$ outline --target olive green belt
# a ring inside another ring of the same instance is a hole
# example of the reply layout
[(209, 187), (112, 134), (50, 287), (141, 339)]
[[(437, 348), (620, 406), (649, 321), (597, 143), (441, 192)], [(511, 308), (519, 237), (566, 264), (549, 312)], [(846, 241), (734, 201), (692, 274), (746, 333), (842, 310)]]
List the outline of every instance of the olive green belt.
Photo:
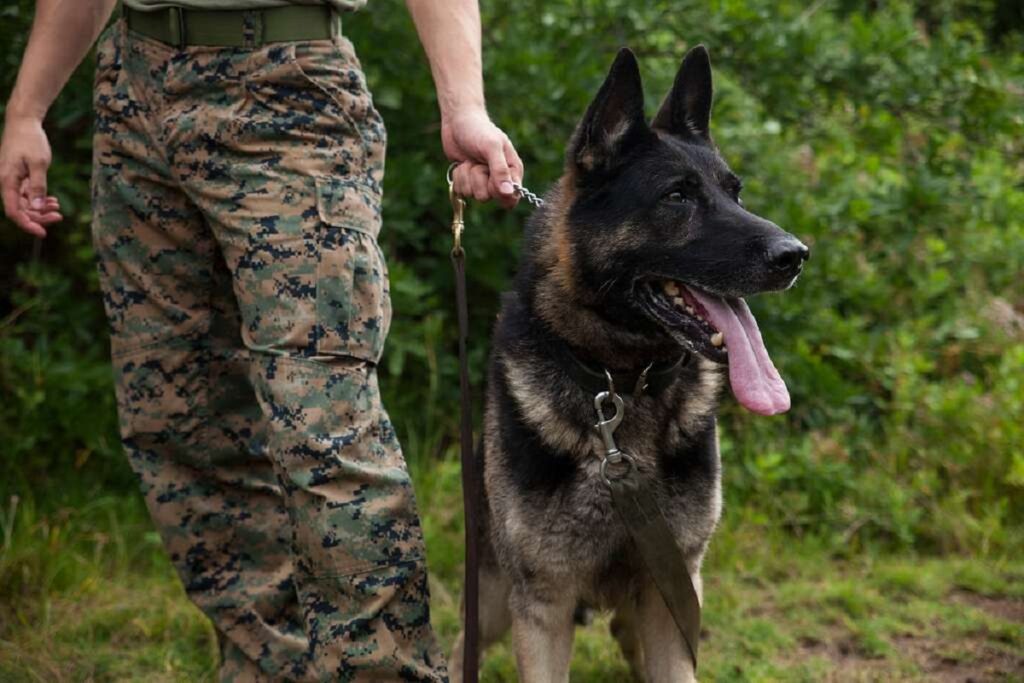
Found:
[(272, 43), (328, 39), (340, 34), (341, 18), (337, 11), (325, 5), (294, 5), (264, 9), (242, 10), (203, 10), (173, 7), (149, 11), (141, 11), (125, 7), (122, 13), (130, 30), (179, 48), (190, 46), (253, 47)]

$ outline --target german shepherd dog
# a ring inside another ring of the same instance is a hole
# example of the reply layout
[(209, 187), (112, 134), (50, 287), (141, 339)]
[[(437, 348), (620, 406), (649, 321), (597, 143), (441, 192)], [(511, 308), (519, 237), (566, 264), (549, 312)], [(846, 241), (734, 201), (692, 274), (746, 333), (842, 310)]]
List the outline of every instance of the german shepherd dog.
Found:
[[(789, 409), (789, 393), (768, 355), (753, 317), (742, 297), (792, 286), (809, 254), (806, 246), (771, 222), (746, 210), (740, 198), (741, 182), (720, 156), (709, 133), (713, 83), (708, 52), (701, 45), (688, 52), (664, 103), (650, 125), (645, 121), (640, 73), (633, 53), (623, 48), (569, 143), (563, 175), (529, 223), (513, 292), (505, 293), (495, 330), (488, 379), (482, 452), (484, 503), (480, 582), (481, 648), (495, 641), (511, 626), (520, 679), (529, 683), (567, 682), (577, 608), (582, 605), (614, 610), (611, 628), (637, 679), (661, 683), (693, 680), (694, 673), (685, 643), (615, 510), (600, 471), (602, 443), (596, 431), (595, 394), (608, 386), (607, 369), (624, 401), (624, 418), (616, 434), (618, 445), (636, 459), (632, 474), (656, 501), (674, 533), (701, 600), (700, 564), (721, 512), (720, 466), (715, 413), (727, 375), (738, 402), (756, 413), (771, 415)], [(461, 681), (462, 635), (452, 655), (453, 680)]]

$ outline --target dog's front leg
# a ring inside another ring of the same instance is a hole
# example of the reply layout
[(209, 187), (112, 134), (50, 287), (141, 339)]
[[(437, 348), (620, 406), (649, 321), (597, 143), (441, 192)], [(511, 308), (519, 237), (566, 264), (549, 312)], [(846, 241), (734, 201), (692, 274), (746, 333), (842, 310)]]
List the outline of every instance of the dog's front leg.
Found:
[[(486, 562), (480, 567), (479, 620), (479, 655), (482, 663), (484, 654), (489, 646), (501, 638), (507, 631), (510, 625), (509, 606), (510, 580), (494, 566)], [(449, 662), (450, 683), (462, 683), (465, 631), (464, 619), (466, 606), (462, 605), (463, 629), (456, 639)]]
[(573, 590), (567, 586), (561, 589), (538, 590), (534, 587), (514, 587), (510, 600), (513, 639), (520, 681), (524, 683), (568, 683), (574, 631), (573, 616), (577, 601)]
[[(642, 645), (647, 683), (691, 683), (696, 681), (695, 674), (685, 641), (653, 580), (648, 579), (641, 591), (638, 608), (639, 624), (639, 633)], [(703, 603), (702, 584), (698, 566), (690, 569), (699, 599)]]

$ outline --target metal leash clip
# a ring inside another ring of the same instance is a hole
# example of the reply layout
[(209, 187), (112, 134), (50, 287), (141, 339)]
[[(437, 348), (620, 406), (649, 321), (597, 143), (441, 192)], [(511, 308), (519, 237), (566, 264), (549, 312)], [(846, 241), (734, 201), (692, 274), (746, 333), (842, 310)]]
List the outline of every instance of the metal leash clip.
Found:
[(453, 235), (453, 247), (452, 251), (453, 255), (462, 255), (461, 237), (465, 227), (464, 218), (465, 200), (454, 192), (453, 170), (458, 166), (458, 163), (452, 163), (449, 167), (446, 175), (449, 193), (449, 198), (452, 206), (453, 216), (451, 228)]
[[(616, 393), (613, 380), (609, 372), (605, 370), (608, 383), (608, 390), (598, 393), (594, 399), (594, 404), (598, 417), (598, 421), (594, 426), (601, 436), (604, 446), (604, 452), (600, 467), (600, 473), (606, 484), (611, 485), (612, 479), (619, 480), (629, 475), (635, 467), (635, 459), (627, 452), (619, 449), (614, 438), (614, 433), (622, 422), (624, 414), (624, 403), (622, 398)], [(615, 466), (625, 463), (625, 470), (620, 474), (610, 478), (608, 469), (609, 465)], [(604, 410), (605, 404), (610, 401), (615, 410), (611, 418), (606, 418)]]

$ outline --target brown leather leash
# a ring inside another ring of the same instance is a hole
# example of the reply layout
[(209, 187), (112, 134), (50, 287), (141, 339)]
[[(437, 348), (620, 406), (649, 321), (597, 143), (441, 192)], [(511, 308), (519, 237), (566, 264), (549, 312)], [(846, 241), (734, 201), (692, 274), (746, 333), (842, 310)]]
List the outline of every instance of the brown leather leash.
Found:
[[(650, 488), (644, 488), (636, 475), (637, 465), (635, 458), (627, 451), (619, 449), (613, 434), (624, 419), (625, 403), (616, 390), (612, 374), (605, 369), (607, 388), (594, 397), (595, 412), (598, 420), (595, 426), (601, 438), (602, 447), (597, 453), (601, 458), (600, 473), (611, 494), (614, 508), (633, 541), (684, 641), (695, 672), (697, 668), (701, 614), (701, 607), (693, 580), (684, 560), (684, 554), (668, 522), (660, 509), (658, 499)], [(614, 411), (610, 417), (606, 417), (605, 409), (609, 407)]]
[[(654, 496), (640, 486), (635, 476), (636, 462), (628, 452), (619, 449), (613, 435), (624, 416), (624, 402), (617, 392), (612, 374), (605, 370), (607, 388), (595, 396), (594, 405), (598, 420), (595, 427), (602, 440), (600, 473), (610, 491), (615, 509), (635, 544), (685, 643), (695, 671), (697, 667), (701, 612), (698, 596), (681, 549)], [(464, 633), (463, 682), (478, 683), (479, 667), (479, 504), (481, 497), (478, 463), (473, 454), (472, 409), (467, 356), (468, 314), (465, 272), (465, 251), (462, 245), (465, 201), (455, 193), (452, 176), (456, 164), (452, 164), (447, 173), (450, 200), (453, 211), (451, 260), (455, 275), (460, 381), (460, 442), (465, 520)], [(544, 201), (516, 182), (515, 190), (536, 206), (542, 206)], [(666, 373), (675, 373), (690, 358), (685, 353)], [(648, 368), (635, 383), (641, 392), (647, 387)], [(606, 406), (616, 411), (609, 419), (605, 415)]]
[(478, 503), (481, 497), (479, 487), (478, 464), (473, 455), (472, 409), (467, 352), (468, 330), (468, 310), (465, 271), (465, 252), (461, 241), (464, 224), (465, 201), (455, 193), (452, 177), (453, 165), (448, 172), (449, 195), (453, 212), (452, 230), (453, 244), (450, 256), (455, 276), (456, 307), (459, 332), (458, 339), (461, 414), (460, 421), (461, 476), (465, 519), (465, 567), (463, 601), (464, 606), (463, 651), (464, 655), (462, 665), (464, 683), (477, 683), (479, 667), (479, 567)]

